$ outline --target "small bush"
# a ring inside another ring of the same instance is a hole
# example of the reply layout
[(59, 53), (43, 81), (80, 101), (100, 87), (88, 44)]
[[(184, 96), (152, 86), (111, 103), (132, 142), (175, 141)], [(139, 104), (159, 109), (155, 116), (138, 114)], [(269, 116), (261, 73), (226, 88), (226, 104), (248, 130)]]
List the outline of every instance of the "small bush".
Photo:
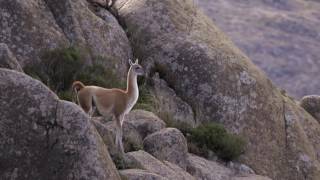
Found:
[(240, 137), (232, 134), (228, 134), (222, 138), (219, 146), (216, 153), (217, 153), (218, 157), (227, 161), (230, 161), (238, 158), (240, 155), (244, 153), (246, 143), (243, 138)]
[(87, 85), (95, 85), (103, 87), (115, 87), (119, 88), (123, 87), (125, 83), (118, 80), (118, 78), (114, 72), (110, 70), (108, 70), (103, 66), (103, 62), (107, 59), (103, 57), (94, 57), (92, 65), (85, 65), (85, 57), (87, 57), (86, 51), (81, 50), (75, 47), (69, 47), (67, 48), (61, 48), (44, 52), (41, 58), (41, 62), (35, 63), (24, 68), (25, 72), (29, 75), (41, 81), (49, 87), (53, 91), (62, 99), (71, 101), (72, 97), (71, 86), (73, 81), (78, 80), (82, 82)]
[(192, 129), (187, 132), (188, 133), (187, 137), (189, 144), (190, 148), (191, 147), (190, 151), (194, 151), (193, 153), (199, 154), (203, 156), (207, 156), (210, 150), (214, 152), (219, 158), (226, 161), (230, 161), (236, 159), (244, 152), (246, 143), (242, 138), (236, 135), (229, 134), (222, 125), (214, 123), (210, 123), (201, 125), (196, 128)]

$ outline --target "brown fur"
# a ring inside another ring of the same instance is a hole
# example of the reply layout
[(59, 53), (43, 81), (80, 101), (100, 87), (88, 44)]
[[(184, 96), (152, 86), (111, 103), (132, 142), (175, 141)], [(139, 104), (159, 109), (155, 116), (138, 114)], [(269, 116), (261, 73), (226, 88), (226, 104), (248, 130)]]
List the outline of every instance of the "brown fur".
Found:
[(106, 115), (111, 114), (117, 117), (118, 117), (125, 112), (126, 106), (126, 105), (130, 99), (127, 92), (123, 90), (119, 89), (108, 89), (100, 87), (94, 86), (85, 86), (78, 92), (79, 104), (87, 114), (90, 110), (92, 105), (93, 100), (96, 105), (98, 109), (98, 111), (104, 116), (108, 116)]

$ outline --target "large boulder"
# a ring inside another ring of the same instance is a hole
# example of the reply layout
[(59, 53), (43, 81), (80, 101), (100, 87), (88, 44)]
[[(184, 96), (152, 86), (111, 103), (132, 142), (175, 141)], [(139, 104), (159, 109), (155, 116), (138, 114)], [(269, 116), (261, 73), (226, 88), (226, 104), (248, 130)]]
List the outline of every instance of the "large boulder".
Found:
[(98, 180), (105, 179), (116, 180), (120, 178), (115, 166), (110, 157), (107, 149), (102, 140), (90, 122), (88, 116), (79, 108), (75, 104), (64, 101), (60, 101), (54, 93), (53, 93), (41, 83), (21, 73), (14, 71), (0, 68), (0, 90), (1, 94), (0, 101), (0, 163), (0, 179), (6, 180), (13, 179), (45, 179), (49, 180), (64, 179), (77, 179)]
[(86, 56), (89, 64), (91, 59), (101, 57), (105, 60), (103, 65), (112, 70), (117, 69), (116, 74), (125, 81), (127, 64), (127, 60), (132, 57), (131, 47), (124, 31), (113, 16), (105, 9), (98, 7), (94, 8), (85, 0), (68, 0), (64, 1), (56, 0), (26, 0), (22, 1), (16, 0), (10, 1), (0, 1), (0, 10), (1, 14), (0, 19), (0, 42), (6, 43), (10, 49), (15, 55), (22, 67), (38, 62), (43, 54), (50, 49), (71, 46), (75, 46), (80, 47)]
[(310, 95), (302, 98), (300, 102), (300, 106), (302, 107), (316, 119), (317, 119), (320, 124), (320, 96), (316, 95)]
[(152, 173), (149, 172), (149, 171), (138, 169), (127, 169), (123, 170), (118, 171), (123, 179), (130, 180), (163, 180), (168, 180), (168, 179), (159, 175)]
[(158, 159), (163, 161), (165, 160), (178, 165), (179, 166), (183, 169), (186, 169), (187, 163), (187, 155), (188, 151), (187, 142), (184, 136), (178, 129), (172, 128), (167, 128), (149, 135), (145, 138), (143, 142), (144, 150), (152, 155)]
[[(279, 91), (265, 75), (215, 26), (211, 20), (195, 7), (192, 0), (128, 0), (125, 4), (117, 7), (119, 16), (126, 26), (134, 52), (142, 60), (141, 64), (147, 67), (149, 78), (158, 72), (161, 78), (166, 81), (171, 88), (175, 90), (176, 94), (191, 106), (195, 115), (196, 123), (207, 122), (222, 122), (231, 133), (240, 134), (249, 142), (245, 153), (240, 160), (254, 169), (258, 174), (267, 175), (275, 179), (289, 179), (298, 180), (307, 177), (315, 180), (320, 178), (319, 153), (320, 147), (317, 139), (320, 139), (320, 126), (315, 119), (308, 115), (296, 104)], [(295, 118), (290, 117), (290, 112), (295, 113)]]
[(158, 117), (154, 113), (143, 110), (134, 110), (130, 112), (126, 118), (125, 122), (129, 124), (135, 128), (140, 134), (143, 139), (148, 135), (161, 130), (162, 128), (163, 130), (166, 126), (166, 125), (163, 120)]
[(194, 178), (188, 173), (179, 167), (174, 165), (169, 162), (162, 162), (151, 155), (143, 151), (134, 151), (136, 152), (131, 152), (126, 154), (125, 159), (125, 166), (129, 168), (133, 168), (146, 170), (152, 173), (159, 175), (168, 179), (183, 180), (194, 180)]
[(7, 44), (9, 48), (13, 53), (22, 67), (30, 63), (41, 60), (39, 57), (43, 50), (49, 49), (56, 48), (60, 46), (67, 46), (69, 43), (64, 34), (56, 23), (54, 18), (52, 14), (48, 9), (45, 2), (42, 0), (27, 0), (23, 1), (15, 0), (10, 1), (0, 1), (0, 30), (0, 42)]
[(23, 71), (20, 65), (17, 61), (15, 57), (10, 50), (6, 44), (2, 43), (0, 43), (0, 66), (1, 68), (5, 68), (14, 70), (18, 71), (23, 72)]
[(115, 73), (119, 74), (119, 77), (125, 78), (127, 69), (128, 59), (132, 57), (130, 44), (124, 31), (113, 16), (106, 9), (98, 7), (93, 7), (85, 0), (67, 0), (63, 1), (57, 0), (44, 0), (47, 4), (54, 17), (56, 22), (62, 30), (65, 35), (70, 42), (89, 49), (92, 56), (100, 56), (105, 57), (108, 61), (105, 65), (111, 70), (116, 69)]

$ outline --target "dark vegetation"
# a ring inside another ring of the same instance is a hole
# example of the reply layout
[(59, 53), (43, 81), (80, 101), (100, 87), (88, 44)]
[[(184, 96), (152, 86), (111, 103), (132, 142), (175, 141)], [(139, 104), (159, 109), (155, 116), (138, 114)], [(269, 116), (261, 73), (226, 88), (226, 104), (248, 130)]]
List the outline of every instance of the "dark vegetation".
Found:
[(119, 154), (115, 154), (111, 156), (112, 159), (115, 165), (118, 170), (126, 169), (127, 168), (125, 164), (125, 159)]
[(155, 107), (155, 102), (156, 104), (155, 98), (151, 93), (149, 87), (145, 81), (145, 79), (140, 79), (142, 80), (138, 82), (139, 86), (139, 98), (137, 103), (134, 108), (135, 109), (141, 109), (152, 112), (155, 112), (156, 108)]
[(103, 65), (103, 61), (108, 61), (109, 59), (102, 57), (94, 57), (91, 65), (86, 64), (85, 58), (89, 55), (84, 51), (78, 48), (74, 47), (70, 47), (66, 48), (62, 48), (51, 50), (44, 52), (41, 57), (41, 61), (28, 66), (23, 69), (29, 75), (41, 81), (49, 87), (53, 91), (62, 99), (70, 101), (72, 99), (71, 86), (73, 81), (78, 80), (82, 82), (87, 85), (95, 85), (103, 87), (117, 87), (119, 88), (124, 87), (124, 82), (119, 82), (119, 81), (116, 75), (113, 71), (106, 69)]
[(193, 129), (189, 132), (190, 134), (188, 137), (188, 141), (198, 146), (201, 153), (207, 154), (208, 149), (212, 151), (221, 159), (227, 161), (235, 160), (244, 152), (246, 144), (245, 140), (239, 136), (228, 133), (222, 125), (214, 123), (210, 123), (201, 125)]
[(171, 121), (167, 126), (178, 128), (185, 136), (187, 138), (189, 151), (190, 152), (195, 154), (206, 158), (210, 158), (212, 151), (219, 159), (226, 161), (230, 161), (238, 159), (240, 155), (244, 153), (246, 145), (246, 141), (240, 136), (228, 133), (226, 129), (220, 124), (214, 123), (207, 123), (199, 126), (195, 128), (192, 128), (186, 124), (182, 123), (176, 124)]
[(70, 48), (51, 50), (53, 51), (48, 51), (43, 54), (41, 58), (41, 62), (34, 63), (25, 67), (24, 70), (27, 74), (41, 81), (49, 87), (49, 88), (60, 96), (60, 98), (70, 100), (71, 98), (71, 94), (67, 92), (67, 90), (72, 82), (74, 80), (78, 70), (82, 66), (83, 62), (79, 53), (77, 49), (70, 47)]

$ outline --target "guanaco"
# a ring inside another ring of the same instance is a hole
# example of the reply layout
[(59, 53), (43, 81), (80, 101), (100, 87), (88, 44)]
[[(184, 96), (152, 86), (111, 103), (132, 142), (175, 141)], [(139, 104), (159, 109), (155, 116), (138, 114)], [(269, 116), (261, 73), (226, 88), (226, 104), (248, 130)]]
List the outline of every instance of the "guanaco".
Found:
[(81, 81), (75, 81), (72, 85), (72, 89), (75, 93), (78, 103), (87, 114), (91, 117), (93, 112), (93, 108), (92, 104), (95, 104), (99, 112), (102, 116), (106, 118), (112, 116), (115, 121), (116, 119), (116, 134), (115, 143), (117, 148), (120, 148), (121, 153), (124, 153), (123, 145), (122, 140), (122, 127), (125, 116), (129, 113), (137, 101), (139, 96), (139, 92), (137, 80), (137, 77), (144, 75), (144, 69), (139, 64), (137, 59), (134, 64), (129, 58), (130, 67), (127, 76), (127, 86), (126, 90), (118, 89), (117, 88), (109, 89), (104, 88), (96, 86), (85, 86)]

